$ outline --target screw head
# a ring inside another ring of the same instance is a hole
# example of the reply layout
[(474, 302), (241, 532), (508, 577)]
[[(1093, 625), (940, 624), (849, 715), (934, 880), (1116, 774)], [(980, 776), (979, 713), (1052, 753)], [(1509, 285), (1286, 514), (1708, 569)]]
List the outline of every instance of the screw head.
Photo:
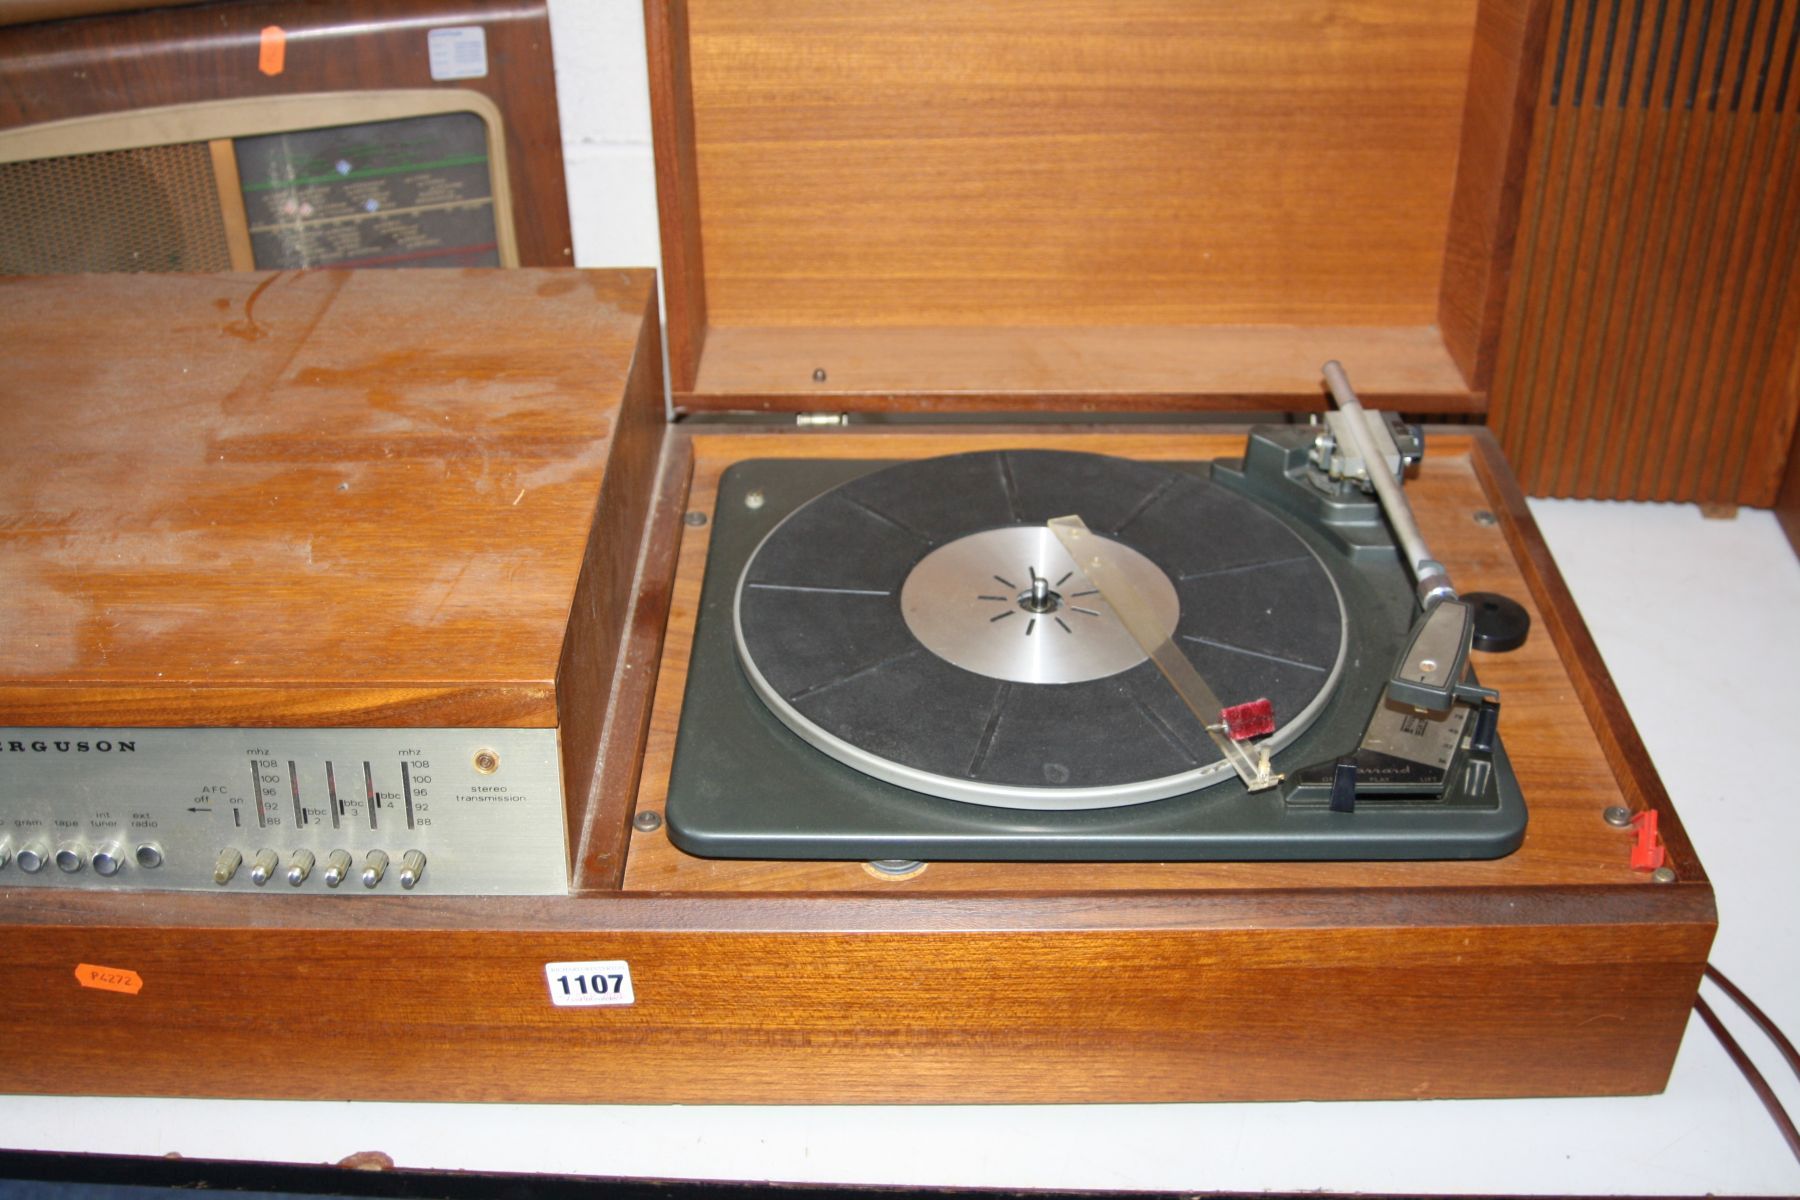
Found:
[(1672, 868), (1665, 866), (1654, 869), (1651, 875), (1652, 881), (1659, 884), (1669, 884), (1677, 881), (1677, 874)]
[(753, 489), (744, 496), (744, 504), (746, 508), (753, 510), (761, 509), (765, 502), (764, 493), (759, 489)]
[(1490, 527), (1497, 524), (1497, 518), (1495, 514), (1488, 510), (1476, 510), (1473, 515), (1474, 521), (1479, 525)]
[(1604, 810), (1602, 815), (1607, 824), (1619, 828), (1628, 827), (1631, 823), (1631, 814), (1628, 808), (1621, 806), (1609, 806)]
[(827, 381), (827, 371), (822, 367), (818, 367), (812, 373), (812, 378), (814, 382), (821, 383)]
[(490, 749), (481, 749), (474, 754), (473, 763), (474, 767), (480, 774), (492, 774), (497, 770), (500, 760), (499, 755)]
[(632, 822), (634, 829), (643, 832), (654, 832), (664, 824), (661, 814), (654, 810), (642, 810), (635, 814)]
[(684, 519), (685, 524), (691, 527), (700, 527), (706, 524), (708, 519), (705, 513), (697, 511), (690, 511), (685, 514)]

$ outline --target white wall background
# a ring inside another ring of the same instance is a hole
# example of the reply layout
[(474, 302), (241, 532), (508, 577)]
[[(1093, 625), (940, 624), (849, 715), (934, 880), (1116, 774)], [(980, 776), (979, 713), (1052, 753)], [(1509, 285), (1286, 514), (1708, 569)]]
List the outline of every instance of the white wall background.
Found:
[(580, 266), (660, 266), (660, 259), (642, 7), (639, 0), (549, 0), (560, 116), (576, 263)]

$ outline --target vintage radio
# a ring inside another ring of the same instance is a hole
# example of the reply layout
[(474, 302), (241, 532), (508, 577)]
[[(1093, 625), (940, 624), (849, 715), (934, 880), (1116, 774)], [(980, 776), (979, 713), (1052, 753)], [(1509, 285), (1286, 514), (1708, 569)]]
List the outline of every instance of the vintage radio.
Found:
[[(1716, 926), (1711, 891), (1492, 441), (1480, 428), (1274, 413), (1325, 408), (1325, 359), (1340, 359), (1372, 407), (1478, 411), (1503, 290), (1518, 153), (1544, 32), (1538, 4), (1165, 6), (1079, 8), (1048, 29), (1014, 5), (746, 11), (715, 2), (649, 7), (676, 417), (664, 411), (655, 298), (647, 273), (534, 271), (25, 280), (2, 285), (17, 359), (5, 386), (7, 615), (0, 912), (15, 969), (3, 1016), (46, 1048), (0, 1066), (8, 1089), (192, 1095), (651, 1101), (1004, 1101), (1582, 1094), (1657, 1091), (1666, 1079)], [(1192, 417), (1229, 407), (1272, 410), (1241, 426)]]
[(335, 3), (175, 4), (119, 13), (87, 0), (29, 0), (0, 8), (0, 274), (95, 271), (204, 271), (312, 267), (568, 265), (572, 261), (546, 11), (542, 5)]

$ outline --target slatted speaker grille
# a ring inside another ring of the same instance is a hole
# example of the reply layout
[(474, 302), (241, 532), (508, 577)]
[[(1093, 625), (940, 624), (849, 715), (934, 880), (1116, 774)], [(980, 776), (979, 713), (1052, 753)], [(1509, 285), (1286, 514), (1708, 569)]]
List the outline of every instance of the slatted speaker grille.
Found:
[(1528, 177), (1509, 309), (1489, 412), (1526, 489), (1534, 494), (1766, 504), (1772, 502), (1794, 423), (1795, 261), (1800, 251), (1800, 143), (1799, 0), (1554, 0), (1545, 81)]
[(231, 263), (209, 149), (205, 143), (190, 143), (0, 164), (0, 274), (230, 270)]

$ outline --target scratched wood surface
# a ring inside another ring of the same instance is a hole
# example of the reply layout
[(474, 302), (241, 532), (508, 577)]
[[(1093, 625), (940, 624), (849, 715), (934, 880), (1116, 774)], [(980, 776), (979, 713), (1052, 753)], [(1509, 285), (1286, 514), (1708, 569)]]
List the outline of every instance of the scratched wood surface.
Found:
[[(654, 357), (655, 329), (641, 348), (649, 273), (523, 271), (62, 277), (0, 281), (0, 339), (8, 348), (0, 386), (0, 570), (0, 724), (555, 724), (559, 660), (634, 361)], [(602, 593), (616, 607), (631, 564), (603, 563)], [(618, 512), (640, 511), (648, 485), (635, 464)], [(653, 369), (635, 382), (636, 409), (661, 411)]]
[[(1510, 538), (1519, 534), (1502, 496), (1483, 484), (1472, 439), (1444, 432), (1433, 436), (1419, 477), (1407, 485), (1425, 537), (1463, 591), (1494, 591), (1517, 598), (1533, 616), (1533, 635), (1522, 649), (1506, 654), (1476, 654), (1477, 671), (1503, 694), (1502, 736), (1531, 810), (1525, 844), (1512, 856), (1492, 861), (1443, 863), (1033, 864), (933, 863), (921, 874), (900, 881), (876, 875), (857, 863), (706, 860), (682, 853), (659, 831), (633, 833), (624, 886), (633, 891), (869, 891), (898, 893), (1230, 888), (1487, 887), (1584, 884), (1638, 886), (1649, 876), (1628, 866), (1630, 836), (1601, 820), (1605, 806), (1648, 804), (1626, 768), (1615, 767), (1600, 742), (1571, 674), (1605, 671), (1598, 661), (1567, 660), (1545, 624), (1543, 588), (1526, 582)], [(1062, 432), (960, 434), (838, 435), (701, 434), (692, 439), (697, 462), (689, 508), (710, 513), (720, 472), (733, 461), (763, 456), (907, 458), (945, 452), (1016, 446), (1076, 449), (1154, 460), (1204, 459), (1242, 453), (1241, 434)], [(638, 805), (659, 810), (664, 802), (711, 522), (684, 530)]]

